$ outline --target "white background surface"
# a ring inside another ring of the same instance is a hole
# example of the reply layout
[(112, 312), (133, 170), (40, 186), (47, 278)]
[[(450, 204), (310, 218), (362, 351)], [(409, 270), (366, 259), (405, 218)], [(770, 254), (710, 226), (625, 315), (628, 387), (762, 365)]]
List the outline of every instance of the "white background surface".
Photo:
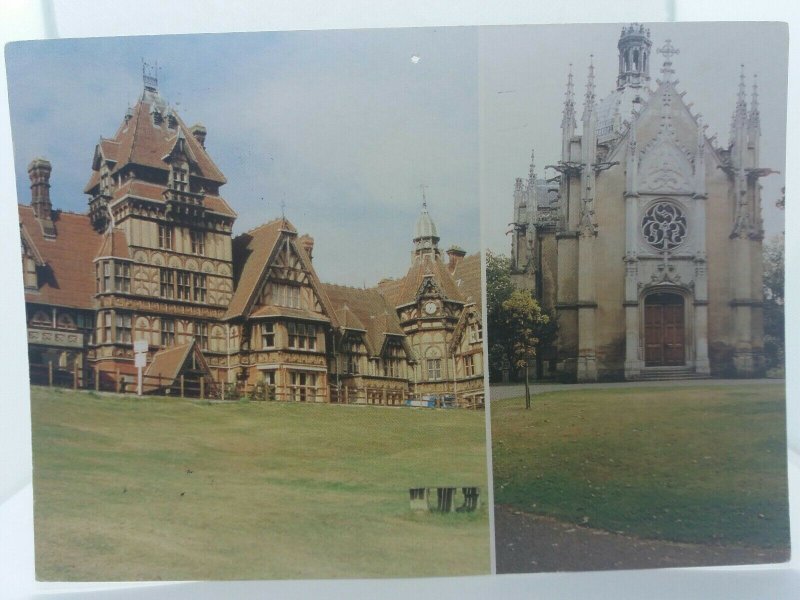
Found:
[[(0, 598), (206, 598), (229, 597), (333, 598), (348, 597), (423, 598), (704, 598), (800, 598), (800, 561), (772, 566), (562, 574), (549, 574), (408, 580), (121, 584), (43, 584), (34, 582), (30, 436), (26, 343), (15, 190), (4, 62), (0, 74), (0, 254), (3, 258), (3, 284), (0, 291), (5, 337), (0, 342), (0, 581)], [(613, 3), (570, 0), (555, 2), (513, 0), (504, 2), (408, 0), (347, 0), (329, 4), (320, 0), (255, 2), (141, 0), (114, 4), (87, 0), (39, 2), (3, 0), (0, 10), (0, 42), (24, 39), (206, 32), (447, 25), (491, 25), (521, 23), (610, 22), (681, 20), (776, 20), (790, 23), (790, 66), (787, 165), (787, 265), (794, 265), (800, 237), (792, 231), (798, 212), (793, 200), (800, 189), (792, 168), (800, 157), (800, 125), (795, 107), (800, 106), (797, 69), (800, 7), (789, 0), (767, 4), (748, 1), (663, 2), (621, 0)], [(791, 333), (798, 287), (796, 269), (788, 268), (787, 365), (791, 514), (794, 545), (798, 548), (800, 474), (797, 381), (792, 368), (797, 363), (797, 344)]]

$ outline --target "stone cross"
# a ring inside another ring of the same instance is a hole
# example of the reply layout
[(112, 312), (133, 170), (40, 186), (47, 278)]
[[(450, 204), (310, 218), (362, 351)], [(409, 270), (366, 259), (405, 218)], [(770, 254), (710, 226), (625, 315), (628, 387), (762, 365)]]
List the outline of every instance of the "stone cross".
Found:
[(664, 74), (668, 81), (675, 71), (672, 68), (672, 56), (679, 54), (680, 50), (673, 46), (670, 39), (667, 39), (662, 47), (657, 49), (657, 53), (663, 54), (665, 58), (663, 66), (660, 72)]

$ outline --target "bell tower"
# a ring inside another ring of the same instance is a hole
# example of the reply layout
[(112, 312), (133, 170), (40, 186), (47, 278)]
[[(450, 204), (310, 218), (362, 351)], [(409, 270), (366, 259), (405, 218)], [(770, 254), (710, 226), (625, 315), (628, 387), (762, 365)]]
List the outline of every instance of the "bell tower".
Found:
[(617, 81), (617, 89), (622, 89), (627, 86), (634, 87), (640, 87), (647, 84), (650, 79), (649, 72), (651, 48), (650, 30), (639, 24), (632, 24), (623, 28), (618, 42), (619, 58), (619, 69)]

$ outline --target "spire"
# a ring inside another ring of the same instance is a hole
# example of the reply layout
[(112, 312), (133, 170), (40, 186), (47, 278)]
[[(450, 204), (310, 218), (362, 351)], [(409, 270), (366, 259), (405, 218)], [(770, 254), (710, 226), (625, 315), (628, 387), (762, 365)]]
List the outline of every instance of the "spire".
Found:
[(706, 177), (705, 154), (705, 147), (706, 141), (705, 134), (705, 130), (707, 126), (703, 124), (701, 115), (697, 115), (696, 150), (694, 164), (694, 192), (696, 197), (706, 197)]
[(574, 88), (572, 68), (572, 63), (570, 63), (564, 103), (563, 115), (561, 127), (562, 129), (562, 161), (568, 162), (570, 158), (569, 153), (571, 140), (575, 133), (576, 126), (575, 115), (575, 107)]
[(672, 76), (676, 73), (672, 67), (672, 56), (680, 53), (680, 51), (673, 46), (672, 47), (671, 39), (667, 39), (661, 48), (657, 49), (657, 53), (664, 55), (664, 62), (660, 72), (662, 73), (664, 81), (672, 81)]
[(594, 111), (595, 99), (595, 80), (593, 60), (593, 53), (590, 57), (590, 63), (588, 73), (584, 104), (584, 111), (582, 117), (582, 119), (585, 123), (590, 117)]
[(744, 145), (744, 138), (748, 117), (746, 99), (746, 91), (744, 66), (742, 63), (736, 103), (731, 123), (730, 143), (740, 146)]
[(569, 66), (568, 78), (565, 95), (562, 123), (562, 129), (566, 128), (572, 123), (574, 128), (574, 108), (575, 104), (574, 99), (574, 88), (572, 68), (572, 62)]
[(737, 96), (736, 111), (736, 118), (740, 117), (744, 120), (747, 116), (746, 91), (744, 64), (742, 64), (741, 67), (739, 87)]
[(753, 75), (753, 84), (750, 111), (748, 121), (748, 146), (751, 151), (750, 160), (750, 166), (755, 167), (760, 167), (760, 137), (761, 133), (760, 126), (760, 116), (758, 102), (758, 92), (757, 75)]
[(440, 239), (435, 225), (428, 212), (425, 191), (426, 186), (421, 184), (422, 195), (423, 199), (422, 208), (415, 227), (415, 231), (413, 240), (414, 246), (414, 259), (419, 260), (426, 256), (431, 255), (436, 259), (439, 255), (438, 242)]
[(758, 102), (758, 86), (757, 75), (754, 74), (753, 79), (751, 102), (751, 106), (749, 116), (749, 125), (751, 129), (760, 129), (760, 116)]

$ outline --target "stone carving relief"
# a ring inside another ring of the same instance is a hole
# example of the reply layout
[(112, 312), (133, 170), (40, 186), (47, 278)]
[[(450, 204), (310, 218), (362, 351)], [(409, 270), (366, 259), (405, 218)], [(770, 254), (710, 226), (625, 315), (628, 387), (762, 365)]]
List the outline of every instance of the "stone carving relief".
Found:
[(653, 147), (648, 148), (642, 160), (640, 171), (640, 179), (639, 190), (644, 192), (667, 193), (692, 193), (691, 183), (693, 170), (690, 161), (684, 152), (673, 142), (669, 140), (662, 140)]

